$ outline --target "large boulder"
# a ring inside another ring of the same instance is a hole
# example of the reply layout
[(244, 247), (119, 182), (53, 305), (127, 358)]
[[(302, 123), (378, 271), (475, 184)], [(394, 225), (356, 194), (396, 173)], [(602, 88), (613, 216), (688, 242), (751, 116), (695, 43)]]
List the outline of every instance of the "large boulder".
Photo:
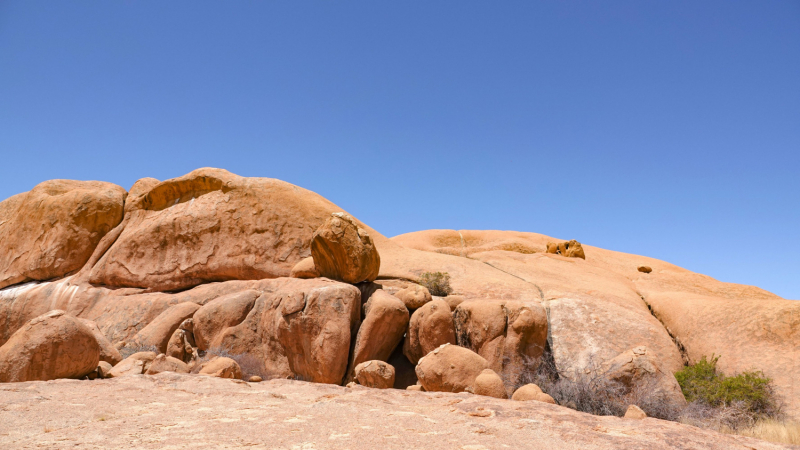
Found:
[(32, 320), (16, 332), (0, 349), (0, 382), (19, 382), (39, 380), (51, 380), (61, 378), (80, 378), (96, 370), (100, 359), (100, 347), (92, 331), (78, 319), (58, 310), (53, 310)]
[(172, 306), (163, 312), (134, 336), (132, 346), (145, 348), (154, 347), (160, 353), (165, 353), (170, 339), (175, 331), (177, 330), (183, 321), (191, 317), (201, 307), (195, 303), (189, 302), (184, 302), (179, 304)]
[(205, 350), (219, 346), (219, 336), (226, 329), (242, 322), (253, 307), (260, 293), (253, 289), (234, 293), (217, 298), (200, 307), (193, 315), (193, 331), (196, 344), (200, 350)]
[(457, 345), (472, 349), (487, 360), (491, 369), (503, 376), (510, 388), (519, 384), (525, 375), (538, 367), (547, 339), (548, 322), (545, 310), (539, 303), (504, 300), (488, 300), (484, 301), (469, 301), (459, 304), (454, 313), (454, 322)]
[(658, 396), (661, 402), (680, 408), (686, 404), (686, 400), (676, 379), (671, 371), (663, 369), (655, 354), (644, 346), (639, 346), (624, 352), (604, 364), (604, 376), (609, 380), (625, 386), (626, 390), (638, 390), (642, 393), (651, 396)]
[(427, 303), (415, 311), (411, 316), (407, 333), (404, 340), (403, 351), (408, 360), (415, 364), (425, 355), (444, 344), (456, 344), (455, 331), (452, 314), (449, 305), (443, 300), (438, 298)]
[(355, 379), (358, 384), (368, 387), (382, 389), (388, 389), (393, 387), (395, 382), (395, 369), (389, 364), (382, 361), (373, 360), (364, 362), (356, 366), (355, 371)]
[(364, 307), (365, 317), (358, 331), (352, 354), (352, 360), (350, 364), (352, 377), (352, 372), (357, 365), (365, 361), (374, 360), (386, 361), (403, 338), (409, 322), (409, 313), (402, 301), (382, 290), (377, 290), (372, 294)]
[(311, 251), (316, 270), (325, 277), (354, 284), (365, 281), (373, 281), (377, 278), (380, 267), (380, 256), (368, 232), (359, 226), (353, 218), (343, 212), (338, 212), (331, 215), (329, 219), (318, 229), (314, 233), (311, 245)]
[(422, 358), (416, 368), (416, 372), (421, 386), (427, 391), (454, 392), (462, 392), (472, 388), (476, 379), (482, 371), (489, 368), (488, 362), (482, 357), (469, 349), (449, 344), (444, 344)]
[(85, 264), (104, 235), (119, 224), (123, 217), (123, 205), (127, 194), (124, 189), (114, 184), (94, 181), (51, 180), (39, 184), (31, 190), (0, 202), (0, 288), (30, 280), (45, 280), (60, 277), (79, 270)]
[(90, 281), (95, 284), (118, 287), (139, 287), (162, 291), (173, 291), (215, 281), (287, 277), (296, 263), (309, 256), (312, 235), (338, 207), (315, 193), (276, 179), (241, 177), (220, 169), (202, 168), (178, 178), (156, 183), (152, 179), (142, 184), (126, 203), (124, 230), (91, 270)]

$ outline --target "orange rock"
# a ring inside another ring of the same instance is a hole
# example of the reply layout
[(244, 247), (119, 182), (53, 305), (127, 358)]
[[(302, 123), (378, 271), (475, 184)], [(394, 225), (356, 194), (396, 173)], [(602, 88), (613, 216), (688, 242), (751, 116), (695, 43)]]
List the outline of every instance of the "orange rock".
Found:
[(359, 385), (373, 388), (384, 389), (388, 389), (394, 387), (395, 377), (395, 371), (393, 367), (385, 362), (376, 360), (372, 360), (358, 364), (355, 369), (355, 379)]
[(548, 325), (545, 310), (540, 304), (506, 300), (475, 300), (461, 303), (453, 314), (456, 338), (458, 345), (474, 350), (488, 361), (489, 367), (498, 373), (502, 373), (510, 385), (517, 385), (524, 376), (537, 368), (546, 344)]
[(91, 256), (95, 247), (105, 234), (120, 223), (126, 194), (125, 189), (110, 183), (91, 181), (51, 180), (39, 184), (31, 191), (14, 196), (0, 203), (0, 288), (31, 280), (45, 280), (60, 277), (79, 270)]
[(113, 366), (121, 361), (122, 357), (119, 351), (105, 336), (98, 327), (95, 322), (85, 319), (78, 319), (91, 330), (100, 348), (100, 360), (108, 363)]
[(373, 281), (377, 278), (380, 267), (380, 256), (370, 236), (367, 231), (359, 227), (352, 217), (342, 212), (335, 213), (314, 233), (311, 245), (311, 251), (316, 269), (322, 276), (336, 280), (354, 284), (365, 281)]
[(133, 339), (133, 345), (144, 347), (155, 347), (160, 352), (166, 352), (169, 341), (173, 334), (184, 320), (192, 316), (201, 306), (191, 302), (185, 302), (172, 306), (163, 312), (139, 332)]
[(220, 346), (219, 335), (226, 329), (241, 323), (253, 307), (260, 292), (253, 290), (247, 290), (222, 296), (210, 301), (196, 311), (193, 316), (193, 333), (196, 345), (201, 351)]
[(377, 290), (371, 295), (364, 308), (365, 312), (365, 317), (358, 331), (352, 354), (350, 375), (353, 376), (353, 371), (356, 366), (365, 361), (374, 360), (386, 361), (403, 338), (409, 322), (409, 313), (402, 301), (382, 290)]
[(143, 182), (139, 193), (126, 203), (126, 223), (123, 231), (92, 269), (90, 279), (94, 284), (118, 287), (139, 287), (162, 291), (183, 289), (207, 282), (241, 279), (259, 279), (289, 276), (292, 266), (309, 255), (312, 234), (332, 213), (340, 209), (317, 194), (281, 181), (267, 178), (243, 178), (220, 169), (205, 168), (196, 170), (184, 176), (155, 184)]
[(242, 375), (241, 369), (238, 363), (232, 359), (225, 357), (217, 357), (204, 364), (199, 372), (200, 375), (211, 376), (221, 378), (240, 379)]
[(406, 305), (407, 309), (411, 310), (419, 308), (432, 300), (432, 297), (428, 289), (423, 286), (415, 284), (400, 290), (394, 294), (399, 299)]
[(512, 396), (512, 400), (519, 401), (523, 401), (536, 400), (539, 395), (544, 394), (537, 384), (527, 384), (520, 387), (514, 392)]
[(152, 361), (145, 373), (148, 375), (152, 375), (163, 372), (189, 373), (189, 367), (182, 361), (176, 358), (160, 354)]
[(633, 419), (640, 420), (648, 417), (647, 416), (646, 413), (637, 406), (635, 405), (629, 405), (625, 414), (624, 418), (629, 419)]
[[(193, 339), (191, 332), (181, 328), (177, 328), (167, 344), (166, 355), (172, 357), (187, 363), (193, 359), (196, 355), (194, 350)], [(185, 321), (190, 321), (193, 319), (188, 319)]]
[(478, 354), (465, 348), (449, 344), (444, 344), (422, 358), (416, 368), (416, 372), (420, 383), (426, 391), (455, 392), (462, 392), (473, 387), (476, 379), (484, 369), (488, 369), (488, 362)]
[(314, 262), (313, 257), (310, 256), (299, 261), (292, 269), (290, 277), (295, 278), (316, 278), (320, 276), (319, 272), (316, 268)]
[(100, 360), (100, 347), (91, 330), (78, 319), (68, 315), (64, 311), (53, 310), (32, 320), (16, 332), (0, 349), (0, 382), (17, 382), (39, 380), (51, 380), (61, 378), (82, 378), (96, 369)]
[(420, 358), (442, 345), (447, 343), (456, 345), (455, 332), (452, 316), (449, 305), (442, 299), (438, 298), (417, 309), (411, 316), (403, 347), (403, 352), (412, 364), (417, 364)]
[(146, 351), (144, 352), (137, 352), (124, 359), (116, 365), (107, 373), (106, 378), (114, 378), (131, 375), (140, 375), (146, 372), (150, 365), (157, 355), (155, 352)]
[(685, 407), (686, 401), (681, 389), (675, 377), (671, 371), (662, 368), (662, 363), (657, 360), (655, 355), (644, 346), (639, 346), (622, 353), (604, 364), (604, 376), (610, 380), (622, 384), (629, 390), (637, 387), (650, 393), (663, 396), (663, 401), (678, 407)]
[(652, 272), (652, 268), (648, 266), (639, 266), (637, 270), (640, 272), (645, 273), (650, 273)]
[(481, 395), (504, 399), (508, 397), (503, 381), (497, 373), (490, 369), (484, 369), (476, 378), (472, 390), (473, 393), (477, 395)]

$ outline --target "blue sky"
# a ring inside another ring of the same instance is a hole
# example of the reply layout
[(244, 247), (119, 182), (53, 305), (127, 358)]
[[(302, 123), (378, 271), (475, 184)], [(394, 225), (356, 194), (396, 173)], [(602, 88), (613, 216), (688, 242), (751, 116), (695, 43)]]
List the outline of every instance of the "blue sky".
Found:
[(756, 285), (790, 299), (800, 297), (800, 1), (574, 2), (373, 1), (359, 2), (70, 2), (0, 1), (0, 199), (52, 178), (106, 180), (128, 188), (140, 177), (172, 178), (203, 166), (221, 167), (242, 175), (280, 178), (322, 194), (387, 236), (431, 228), (520, 230), (538, 232), (605, 248), (656, 257), (725, 281)]

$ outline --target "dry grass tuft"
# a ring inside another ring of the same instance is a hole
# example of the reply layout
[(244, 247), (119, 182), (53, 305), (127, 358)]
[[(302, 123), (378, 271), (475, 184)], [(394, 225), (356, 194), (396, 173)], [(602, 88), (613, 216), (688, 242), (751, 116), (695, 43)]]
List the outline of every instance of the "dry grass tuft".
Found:
[(735, 431), (736, 434), (755, 438), (771, 442), (795, 445), (800, 445), (800, 422), (774, 420), (770, 419), (758, 421), (753, 427), (751, 427)]

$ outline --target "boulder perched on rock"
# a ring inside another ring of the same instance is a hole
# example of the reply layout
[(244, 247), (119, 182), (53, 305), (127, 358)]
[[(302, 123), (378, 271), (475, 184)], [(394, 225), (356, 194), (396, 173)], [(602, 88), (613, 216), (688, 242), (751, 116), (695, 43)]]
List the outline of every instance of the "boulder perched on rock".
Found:
[(188, 324), (189, 328), (193, 322), (193, 319), (186, 319), (177, 330), (176, 329), (168, 343), (166, 351), (166, 355), (180, 360), (187, 363), (196, 357), (195, 347), (196, 347), (192, 331), (184, 328), (184, 324)]
[(33, 319), (14, 333), (11, 337), (0, 349), (0, 382), (19, 382), (39, 380), (51, 380), (61, 378), (82, 378), (96, 369), (100, 360), (100, 347), (92, 331), (84, 323), (60, 310), (54, 310)]
[(189, 373), (189, 367), (182, 361), (176, 358), (160, 354), (151, 362), (145, 373), (148, 375), (152, 375), (163, 372)]
[(395, 377), (395, 371), (393, 367), (384, 361), (372, 360), (358, 364), (355, 369), (355, 379), (358, 384), (368, 387), (382, 389), (388, 389), (394, 387)]
[(340, 212), (334, 214), (318, 229), (314, 233), (311, 245), (311, 251), (316, 269), (324, 277), (353, 284), (365, 281), (373, 281), (377, 278), (380, 267), (380, 256), (370, 236), (364, 229), (360, 228), (353, 218), (346, 214)]
[(423, 286), (414, 284), (406, 288), (400, 290), (394, 294), (399, 299), (404, 303), (409, 310), (413, 310), (421, 307), (432, 300), (431, 293)]
[(438, 298), (417, 309), (411, 316), (403, 347), (403, 354), (415, 365), (425, 355), (444, 344), (456, 344), (455, 331), (452, 314), (449, 305), (443, 300)]
[(660, 395), (664, 401), (678, 407), (685, 405), (686, 400), (676, 379), (671, 371), (663, 369), (655, 354), (644, 346), (639, 346), (622, 353), (616, 357), (604, 364), (604, 375), (608, 380), (622, 384), (629, 390), (638, 389), (645, 391), (652, 395)]
[(403, 338), (409, 322), (409, 313), (404, 304), (398, 299), (382, 290), (377, 290), (372, 294), (364, 307), (365, 317), (358, 331), (352, 354), (351, 371), (352, 377), (354, 368), (360, 363), (371, 360), (386, 361)]
[(306, 279), (311, 278), (316, 278), (320, 276), (320, 274), (316, 267), (314, 263), (313, 257), (310, 256), (301, 260), (292, 268), (290, 276), (293, 278), (302, 278)]
[(170, 339), (175, 331), (184, 320), (193, 316), (193, 315), (201, 306), (191, 302), (185, 302), (170, 307), (159, 315), (151, 322), (136, 334), (133, 339), (133, 345), (143, 347), (154, 347), (161, 353), (165, 353)]
[(473, 387), (476, 379), (484, 369), (490, 368), (488, 362), (478, 354), (465, 348), (450, 344), (446, 344), (434, 350), (421, 359), (415, 369), (420, 383), (426, 391), (455, 392), (463, 392)]
[(116, 365), (107, 373), (106, 378), (113, 378), (131, 375), (140, 375), (146, 372), (150, 365), (157, 355), (155, 352), (146, 351), (144, 352), (138, 352), (129, 356)]
[(292, 268), (298, 261), (309, 256), (312, 235), (338, 207), (315, 193), (282, 181), (268, 178), (244, 178), (221, 169), (201, 168), (181, 177), (160, 182), (150, 179), (140, 185), (137, 195), (131, 195), (125, 205), (125, 226), (120, 235), (91, 270), (90, 281), (97, 285), (147, 288), (159, 291), (172, 291), (189, 288), (203, 283), (230, 280), (254, 280), (289, 276)]
[(113, 369), (113, 366), (109, 363), (105, 361), (101, 361), (98, 363), (97, 372), (99, 377), (102, 378), (106, 378), (108, 377), (108, 373)]
[(100, 361), (105, 361), (113, 366), (121, 361), (122, 357), (119, 351), (106, 337), (99, 329), (95, 322), (84, 319), (78, 319), (91, 330), (100, 348)]
[(629, 405), (623, 418), (629, 419), (633, 419), (640, 420), (648, 417), (647, 415), (642, 409), (635, 405)]
[(503, 381), (497, 373), (490, 369), (484, 369), (476, 378), (472, 390), (473, 393), (477, 395), (481, 395), (504, 399), (508, 397)]
[(548, 242), (546, 251), (547, 253), (558, 254), (568, 257), (575, 257), (585, 259), (585, 253), (580, 243), (575, 240), (570, 240), (572, 241), (558, 243)]
[(126, 193), (124, 189), (111, 183), (92, 181), (51, 180), (41, 183), (28, 192), (22, 193), (0, 202), (0, 288), (30, 280), (45, 280), (60, 277), (80, 269), (90, 258), (95, 248), (104, 235), (119, 224), (123, 217), (123, 209)]
[(211, 348), (218, 347), (220, 343), (218, 338), (225, 329), (240, 324), (251, 310), (260, 293), (254, 290), (247, 290), (219, 297), (205, 304), (196, 311), (193, 316), (193, 333), (196, 345), (201, 350), (207, 350)]
[(650, 273), (652, 272), (652, 268), (648, 266), (640, 266), (636, 269), (640, 272), (645, 273)]
[(535, 384), (527, 384), (516, 389), (512, 396), (512, 400), (519, 401), (538, 401), (547, 403), (556, 404), (555, 400), (549, 395), (545, 393)]
[(225, 357), (217, 357), (206, 363), (202, 367), (199, 372), (199, 374), (221, 378), (240, 379), (242, 375), (241, 369), (238, 363), (233, 359)]
[(517, 385), (525, 373), (536, 369), (543, 353), (547, 338), (548, 320), (544, 309), (539, 303), (502, 300), (475, 300), (461, 303), (454, 312), (454, 324), (457, 343), (461, 346), (473, 349), (488, 361), (490, 366), (494, 371), (503, 375), (511, 385)]

